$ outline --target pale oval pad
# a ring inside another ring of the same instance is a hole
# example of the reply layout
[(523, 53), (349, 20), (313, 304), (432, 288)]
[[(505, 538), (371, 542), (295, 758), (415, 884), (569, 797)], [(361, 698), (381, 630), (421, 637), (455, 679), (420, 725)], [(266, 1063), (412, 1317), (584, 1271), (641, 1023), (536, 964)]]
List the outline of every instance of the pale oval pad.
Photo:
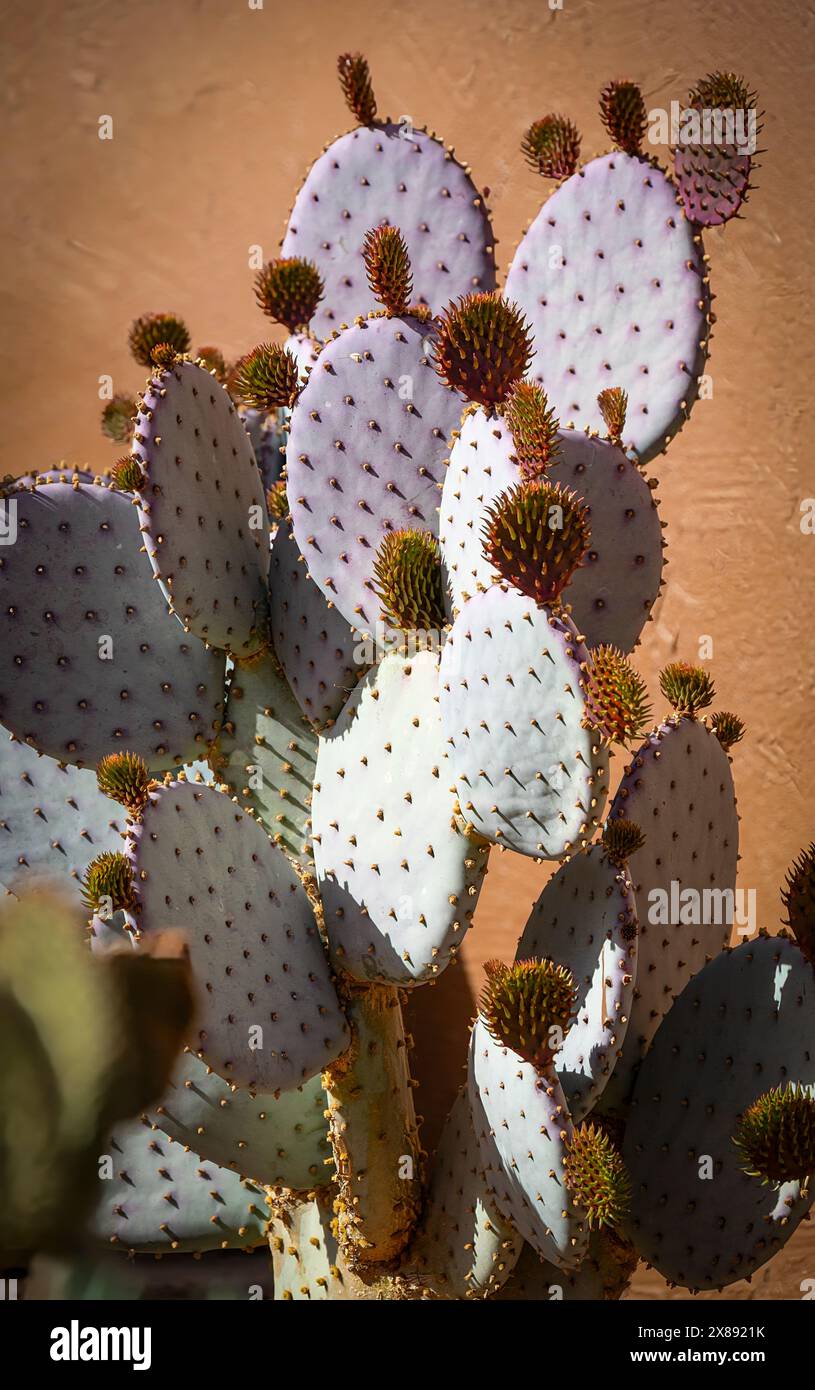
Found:
[(296, 702), (285, 678), (281, 675), (274, 656), (269, 654), (233, 668), (223, 728), (218, 741), (218, 773), (243, 806), (253, 810), (274, 842), (304, 865), (310, 865), (311, 804), (317, 753), (317, 737)]
[[(215, 789), (184, 782), (172, 782), (154, 789), (138, 823), (131, 825), (128, 846), (140, 908), (138, 915), (140, 931), (155, 931), (176, 927), (185, 931), (200, 1004), (195, 1050), (221, 1075), (240, 1085), (268, 1092), (295, 1089), (346, 1050), (349, 1040), (307, 893), (282, 851), (272, 845), (261, 825), (241, 811), (228, 795)], [(259, 1036), (249, 1030), (262, 1028), (262, 1047), (253, 1046)]]
[(148, 1119), (174, 1139), (200, 1153), (204, 1158), (265, 1184), (278, 1184), (302, 1191), (329, 1181), (330, 1171), (324, 1160), (332, 1158), (324, 1112), (326, 1101), (319, 1077), (313, 1078), (302, 1087), (276, 1096), (236, 1089), (213, 1071), (187, 1048), (179, 1059), (169, 1086), (159, 1103), (148, 1110)]
[(16, 496), (18, 538), (0, 554), (3, 624), (0, 663), (0, 717), (17, 736), (60, 761), (92, 766), (106, 754), (124, 749), (141, 755), (152, 770), (165, 769), (204, 754), (223, 710), (224, 656), (208, 651), (169, 614), (143, 554), (137, 514), (129, 496), (100, 485), (48, 484)]
[[(653, 490), (634, 460), (606, 441), (576, 430), (563, 430), (558, 437), (559, 454), (546, 472), (547, 481), (574, 491), (587, 507), (591, 537), (586, 557), (563, 590), (563, 600), (589, 649), (605, 642), (627, 653), (635, 647), (660, 590), (663, 561), (662, 530)], [(488, 509), (501, 494), (522, 480), (510, 430), (502, 418), (471, 411), (464, 416), (459, 437), (453, 444), (443, 486), (439, 529), (450, 614), (459, 609), (466, 598), (493, 583), (497, 577), (484, 552), (483, 532)]]
[(438, 705), (438, 660), (432, 652), (422, 652), (411, 658), (392, 652), (359, 684), (333, 728), (320, 738), (312, 813), (315, 864), (332, 956), (343, 970), (362, 982), (377, 980), (410, 987), (438, 976), (458, 949), (471, 922), (486, 866), (486, 847), (459, 829)]
[(722, 225), (739, 212), (749, 190), (752, 161), (750, 154), (739, 154), (736, 146), (706, 147), (698, 145), (683, 145), (674, 149), (674, 175), (684, 210), (689, 220), (701, 227)]
[(316, 262), (326, 289), (309, 328), (323, 339), (360, 314), (378, 307), (369, 287), (361, 254), (366, 233), (385, 222), (400, 228), (408, 248), (413, 273), (414, 301), (427, 303), (437, 313), (451, 300), (475, 290), (492, 290), (495, 285), (493, 235), (485, 207), (468, 173), (439, 141), (425, 131), (404, 123), (385, 122), (353, 130), (335, 140), (312, 166), (296, 198), (281, 247), (282, 257), (298, 256)]
[(112, 1162), (112, 1177), (100, 1178), (98, 1204), (90, 1229), (95, 1238), (137, 1252), (199, 1252), (223, 1248), (251, 1248), (264, 1242), (268, 1213), (262, 1186), (204, 1159), (141, 1119), (118, 1126), (110, 1137), (105, 1154)]
[(636, 914), (633, 890), (627, 874), (610, 863), (600, 842), (562, 866), (544, 888), (532, 910), (518, 946), (516, 960), (549, 958), (571, 970), (577, 989), (576, 1016), (553, 1063), (575, 1124), (588, 1115), (605, 1087), (623, 1043), (633, 1000), (637, 966)]
[(94, 772), (60, 764), (11, 737), (6, 730), (0, 732), (0, 886), (17, 896), (42, 883), (61, 884), (76, 893), (88, 864), (102, 852), (119, 850), (126, 820), (125, 812), (99, 791)]
[(460, 1091), (447, 1118), (433, 1163), (431, 1180), (419, 1233), (411, 1247), (411, 1260), (430, 1277), (445, 1296), (456, 1299), (482, 1298), (492, 1295), (506, 1283), (521, 1253), (523, 1242), (515, 1230), (499, 1213), (490, 1195), (473, 1126), (469, 1095), (465, 1086)]
[(389, 318), (382, 313), (354, 324), (326, 344), (293, 410), (287, 453), (287, 491), (295, 538), (314, 580), (352, 626), (372, 632), (380, 616), (380, 602), (372, 587), (377, 549), (387, 532), (408, 527), (438, 534), (438, 494), (449, 435), (461, 416), (462, 399), (443, 384), (433, 366), (429, 350), (433, 326), (412, 318)]
[(468, 1085), (474, 1126), (487, 1182), (500, 1212), (541, 1256), (561, 1268), (574, 1269), (580, 1264), (587, 1246), (588, 1233), (563, 1181), (565, 1157), (573, 1128), (565, 1098), (554, 1072), (545, 1075), (493, 1039), (480, 1016), (471, 1033)]
[(595, 397), (607, 386), (621, 386), (629, 396), (625, 438), (643, 458), (659, 451), (686, 418), (705, 356), (708, 299), (702, 251), (678, 201), (675, 187), (656, 164), (616, 151), (592, 160), (551, 194), (520, 243), (508, 273), (505, 297), (518, 303), (531, 323), (536, 353), (529, 374), (542, 383), (562, 423), (601, 430), (604, 426)]
[(147, 475), (147, 483), (138, 495), (140, 521), (150, 562), (165, 595), (184, 625), (199, 638), (238, 657), (251, 655), (265, 644), (269, 533), (264, 487), (247, 432), (227, 392), (206, 369), (190, 361), (180, 361), (170, 370), (155, 373), (149, 381), (137, 416), (133, 451)]
[[(636, 990), (622, 1053), (600, 1101), (600, 1110), (624, 1111), (637, 1068), (673, 999), (712, 956), (719, 954), (729, 940), (733, 918), (723, 907), (716, 922), (716, 903), (711, 900), (705, 923), (682, 925), (670, 907), (671, 882), (679, 885), (674, 891), (734, 890), (737, 870), (739, 827), (730, 761), (717, 738), (700, 720), (669, 719), (650, 735), (636, 753), (619, 786), (608, 816), (611, 821), (621, 816), (639, 824), (646, 843), (631, 855), (627, 868), (634, 888), (638, 927)], [(648, 896), (659, 889), (668, 894), (670, 925), (649, 921), (649, 912), (657, 900)]]
[(465, 602), (442, 651), (440, 668), (442, 724), (449, 743), (448, 756), (463, 814), (483, 836), (532, 857), (560, 859), (591, 838), (602, 814), (608, 789), (608, 756), (595, 730), (582, 728), (585, 706), (581, 686), (581, 665), (588, 657), (569, 618), (557, 618), (505, 585), (496, 584)]
[(329, 602), (308, 573), (306, 564), (289, 525), (285, 523), (279, 527), (272, 544), (270, 576), (271, 627), (275, 653), (302, 711), (317, 728), (330, 724), (337, 716), (367, 665), (360, 661), (360, 639), (333, 603)]
[[(641, 1256), (669, 1279), (692, 1289), (719, 1288), (751, 1275), (785, 1243), (811, 1207), (815, 1186), (802, 1196), (798, 1183), (788, 1183), (777, 1189), (741, 1172), (744, 1161), (731, 1140), (740, 1116), (763, 1092), (795, 1081), (815, 1092), (815, 974), (794, 943), (780, 938), (760, 937), (716, 958), (688, 984), (661, 1025), (638, 1076), (625, 1135), (624, 1157), (632, 1179), (633, 1196), (628, 1228)], [(712, 1161), (712, 1178), (701, 1177), (704, 1156)]]

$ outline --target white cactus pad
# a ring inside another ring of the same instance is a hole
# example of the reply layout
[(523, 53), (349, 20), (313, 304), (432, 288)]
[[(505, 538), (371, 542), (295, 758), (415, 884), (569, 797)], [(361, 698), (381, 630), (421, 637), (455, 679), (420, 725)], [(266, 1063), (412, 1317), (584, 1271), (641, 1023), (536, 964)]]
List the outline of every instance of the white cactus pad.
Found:
[[(559, 456), (546, 472), (551, 483), (572, 489), (588, 508), (592, 540), (583, 564), (578, 568), (562, 593), (575, 624), (589, 648), (606, 643), (628, 652), (634, 648), (659, 592), (663, 563), (661, 526), (653, 489), (635, 462), (613, 444), (580, 431), (564, 430), (558, 435)], [(466, 598), (494, 583), (496, 575), (484, 554), (483, 531), (487, 511), (499, 495), (522, 480), (510, 431), (501, 416), (488, 416), (482, 410), (465, 414), (459, 438), (453, 442), (442, 494), (439, 530), (450, 613), (459, 609)]]
[(587, 436), (583, 431), (568, 430), (559, 435), (560, 456), (546, 474), (551, 483), (572, 489), (587, 506), (591, 538), (584, 561), (576, 570), (561, 596), (589, 649), (607, 643), (626, 653), (634, 649), (659, 593), (663, 566), (662, 529), (654, 491), (638, 464), (619, 448), (604, 440)]
[(274, 1301), (345, 1301), (360, 1294), (359, 1286), (344, 1266), (336, 1238), (332, 1231), (332, 1195), (320, 1193), (310, 1200), (297, 1200), (291, 1193), (275, 1193), (270, 1196), (271, 1217), (269, 1231), (269, 1240), (274, 1272)]
[(279, 527), (272, 544), (270, 576), (271, 627), (275, 653), (302, 711), (317, 728), (323, 727), (335, 719), (365, 668), (358, 660), (360, 639), (333, 603), (329, 602), (308, 573), (304, 559), (289, 526), (284, 524)]
[(152, 770), (165, 769), (201, 755), (216, 730), (223, 699), (224, 661), (222, 654), (205, 650), (168, 612), (141, 549), (137, 514), (129, 497), (102, 485), (52, 483), (15, 495), (17, 539), (0, 554), (2, 621), (0, 649), (0, 718), (20, 738), (62, 762), (90, 766), (110, 752), (127, 749), (142, 756)]
[(458, 437), (454, 439), (444, 479), (440, 509), (439, 532), (448, 612), (452, 618), (469, 597), (492, 584), (497, 576), (483, 553), (483, 527), (487, 508), (498, 496), (522, 480), (511, 433), (502, 417), (470, 408), (465, 412)]
[(59, 763), (12, 738), (7, 731), (0, 730), (0, 886), (16, 896), (43, 881), (62, 884), (76, 892), (88, 864), (101, 853), (120, 849), (126, 814), (98, 790), (95, 773)]
[(447, 1118), (433, 1163), (432, 1176), (420, 1231), (411, 1248), (411, 1260), (422, 1273), (427, 1272), (441, 1293), (453, 1299), (483, 1298), (495, 1293), (509, 1278), (520, 1255), (523, 1243), (516, 1231), (499, 1213), (491, 1197), (483, 1172), (481, 1156), (472, 1121), (470, 1100), (466, 1086), (459, 1093)]
[(308, 897), (286, 856), (270, 842), (263, 828), (220, 790), (184, 782), (170, 782), (153, 790), (138, 822), (130, 825), (128, 846), (140, 908), (138, 918), (142, 932), (177, 927), (186, 932), (192, 967), (200, 995), (195, 1050), (221, 1075), (237, 1084), (266, 1092), (295, 1089), (347, 1049), (349, 1039)]
[(593, 160), (556, 189), (541, 210), (517, 248), (507, 279), (505, 295), (520, 306), (533, 326), (535, 354), (529, 375), (541, 382), (562, 423), (602, 430), (604, 425), (595, 399), (608, 386), (621, 386), (630, 396), (625, 437), (643, 458), (659, 451), (687, 416), (705, 355), (708, 298), (701, 244), (677, 200), (676, 188), (656, 164), (616, 151)]
[(146, 485), (138, 495), (140, 520), (149, 558), (164, 593), (187, 629), (206, 642), (240, 657), (256, 653), (265, 642), (266, 590), (269, 556), (269, 529), (264, 490), (248, 435), (227, 392), (207, 370), (193, 362), (180, 360), (171, 370), (153, 373), (137, 417), (133, 451), (147, 475)]
[(172, 1138), (200, 1153), (202, 1157), (265, 1184), (277, 1184), (304, 1191), (328, 1181), (331, 1172), (324, 1162), (332, 1157), (324, 1112), (326, 1101), (319, 1077), (314, 1077), (301, 1088), (276, 1096), (242, 1090), (222, 1079), (187, 1048), (177, 1063), (170, 1085), (158, 1104), (149, 1109), (148, 1118)]
[(493, 237), (485, 206), (467, 171), (435, 136), (408, 123), (381, 122), (355, 129), (335, 140), (312, 166), (295, 200), (280, 252), (283, 257), (303, 257), (317, 263), (326, 290), (309, 327), (322, 339), (357, 315), (378, 307), (368, 286), (361, 253), (366, 232), (384, 222), (400, 227), (407, 244), (412, 268), (415, 298), (438, 312), (450, 300), (475, 290), (491, 290), (495, 284)]
[(116, 1127), (100, 1160), (99, 1202), (90, 1228), (96, 1238), (136, 1253), (201, 1252), (214, 1249), (251, 1248), (263, 1243), (268, 1215), (263, 1187), (207, 1160), (141, 1119)]
[(471, 923), (486, 865), (486, 847), (459, 827), (438, 706), (438, 659), (426, 650), (411, 658), (392, 652), (359, 684), (333, 728), (321, 737), (312, 812), (315, 862), (332, 956), (354, 978), (409, 986), (433, 978), (445, 968)]
[(473, 1121), (487, 1182), (500, 1212), (541, 1256), (561, 1268), (577, 1268), (585, 1253), (589, 1233), (564, 1184), (566, 1152), (573, 1128), (566, 1101), (555, 1074), (543, 1075), (512, 1051), (493, 1040), (480, 1016), (473, 1027), (470, 1046), (469, 1089)]
[(372, 587), (377, 548), (387, 533), (404, 527), (438, 533), (438, 494), (449, 435), (459, 421), (463, 400), (441, 382), (428, 351), (433, 326), (411, 317), (399, 318), (379, 314), (360, 320), (326, 344), (293, 410), (287, 453), (287, 491), (295, 537), (315, 581), (353, 627), (373, 631), (380, 616), (380, 603)]
[(578, 990), (576, 1016), (553, 1063), (575, 1124), (588, 1115), (604, 1088), (620, 1053), (628, 1024), (634, 992), (637, 964), (637, 926), (634, 896), (629, 875), (612, 864), (600, 842), (564, 864), (544, 888), (532, 910), (518, 947), (516, 960), (550, 957), (571, 971)]
[(560, 859), (590, 840), (603, 812), (608, 788), (608, 757), (596, 731), (581, 726), (585, 714), (581, 666), (588, 657), (569, 617), (557, 617), (503, 584), (498, 584), (466, 601), (442, 650), (440, 699), (443, 728), (449, 742), (448, 755), (462, 812), (482, 836), (532, 857)]
[(224, 727), (219, 738), (219, 776), (240, 799), (240, 804), (253, 810), (273, 840), (303, 865), (310, 865), (311, 804), (317, 753), (317, 737), (297, 704), (271, 653), (235, 666), (230, 685)]
[(739, 827), (730, 761), (718, 740), (702, 721), (686, 719), (665, 721), (640, 747), (618, 788), (608, 818), (625, 817), (638, 823), (645, 837), (644, 845), (631, 856), (628, 867), (634, 889), (638, 926), (636, 990), (622, 1052), (600, 1102), (600, 1109), (613, 1111), (626, 1104), (637, 1068), (673, 999), (712, 956), (719, 954), (730, 938), (739, 843)]
[(732, 1140), (740, 1116), (764, 1091), (793, 1082), (815, 1090), (815, 974), (791, 940), (763, 936), (716, 958), (686, 986), (660, 1027), (637, 1080), (625, 1136), (624, 1157), (632, 1179), (633, 1195), (628, 1227), (640, 1255), (667, 1278), (692, 1289), (720, 1288), (750, 1275), (778, 1251), (810, 1209), (815, 1193), (812, 1183), (804, 1195), (795, 1181), (776, 1189), (740, 1171), (744, 1162)]

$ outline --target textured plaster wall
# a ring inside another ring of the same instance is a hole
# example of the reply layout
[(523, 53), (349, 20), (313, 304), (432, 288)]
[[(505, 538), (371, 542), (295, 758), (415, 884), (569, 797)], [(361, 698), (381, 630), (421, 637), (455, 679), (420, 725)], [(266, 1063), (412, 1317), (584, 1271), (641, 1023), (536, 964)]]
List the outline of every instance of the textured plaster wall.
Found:
[[(711, 363), (713, 398), (698, 404), (686, 429), (654, 466), (669, 543), (668, 583), (637, 656), (654, 693), (658, 668), (671, 657), (696, 657), (700, 638), (710, 636), (720, 705), (740, 712), (750, 732), (734, 756), (742, 824), (741, 887), (756, 889), (759, 923), (777, 927), (779, 882), (794, 853), (811, 839), (814, 539), (799, 530), (801, 500), (815, 494), (811, 429), (813, 192), (801, 164), (811, 140), (815, 15), (811, 4), (745, 0), (736, 8), (689, 0), (567, 0), (553, 13), (545, 0), (419, 0), (403, 5), (360, 0), (315, 0), (308, 6), (240, 0), (14, 0), (0, 6), (4, 44), (2, 94), (5, 168), (0, 205), (3, 322), (0, 475), (67, 461), (106, 467), (119, 452), (98, 434), (98, 377), (109, 373), (120, 391), (142, 385), (124, 341), (129, 321), (145, 309), (172, 308), (187, 318), (197, 344), (215, 341), (230, 357), (270, 334), (251, 294), (250, 245), (272, 257), (299, 179), (324, 142), (350, 125), (333, 74), (337, 52), (361, 47), (371, 62), (380, 109), (434, 127), (471, 162), (477, 182), (489, 186), (502, 269), (545, 192), (517, 151), (522, 130), (549, 109), (571, 114), (583, 131), (586, 156), (605, 148), (595, 103), (602, 83), (613, 75), (637, 78), (651, 107), (684, 97), (689, 82), (717, 65), (743, 71), (758, 89), (766, 114), (763, 161), (745, 219), (707, 236), (717, 317)], [(434, 1079), (421, 1093), (431, 1129), (437, 1125), (463, 1061), (466, 1025), (484, 958), (509, 954), (547, 871), (509, 854), (495, 857), (463, 963), (413, 1008), (420, 1070)], [(786, 1255), (738, 1296), (799, 1297), (800, 1279), (815, 1274), (815, 1241), (801, 1230)], [(644, 1273), (635, 1286), (638, 1296), (665, 1296), (662, 1282)], [(113, 141), (98, 140), (99, 116), (113, 117)]]

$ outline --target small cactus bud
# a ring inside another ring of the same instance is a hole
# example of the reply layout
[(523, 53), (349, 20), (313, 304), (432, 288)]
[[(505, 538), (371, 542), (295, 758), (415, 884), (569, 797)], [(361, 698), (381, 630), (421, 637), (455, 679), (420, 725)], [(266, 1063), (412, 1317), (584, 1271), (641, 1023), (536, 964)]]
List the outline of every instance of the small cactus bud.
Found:
[(108, 755), (101, 760), (97, 767), (97, 782), (101, 792), (123, 805), (134, 814), (138, 813), (146, 803), (151, 779), (145, 762), (138, 755), (128, 752), (121, 752)]
[(400, 230), (386, 223), (367, 232), (362, 253), (371, 290), (390, 315), (400, 316), (407, 312), (412, 290), (412, 276), (407, 246)]
[(727, 711), (718, 711), (712, 716), (710, 726), (724, 749), (727, 751), (744, 737), (745, 730), (744, 722), (736, 715)]
[(520, 484), (501, 494), (486, 514), (484, 525), (484, 554), (503, 579), (540, 605), (552, 604), (556, 601), (587, 550), (590, 539), (587, 510), (573, 491), (540, 480)]
[(601, 645), (593, 650), (585, 675), (585, 690), (587, 710), (585, 726), (597, 728), (608, 740), (622, 744), (642, 737), (651, 713), (645, 682), (622, 652), (611, 646)]
[(524, 478), (529, 480), (541, 477), (551, 463), (555, 461), (559, 454), (558, 439), (559, 423), (543, 389), (537, 384), (527, 381), (520, 381), (515, 384), (505, 404), (503, 413), (512, 435), (515, 452)]
[(151, 361), (157, 368), (169, 370), (174, 366), (180, 355), (171, 343), (161, 342), (151, 349)]
[(271, 260), (259, 270), (255, 279), (255, 298), (260, 308), (274, 321), (285, 325), (291, 333), (306, 330), (324, 294), (324, 283), (315, 264), (307, 260), (295, 257)]
[(815, 1096), (794, 1082), (784, 1088), (778, 1087), (761, 1095), (742, 1115), (733, 1138), (746, 1173), (774, 1186), (793, 1181), (805, 1182), (815, 1171)]
[(815, 843), (811, 843), (807, 851), (802, 851), (787, 872), (785, 885), (782, 889), (782, 901), (787, 914), (786, 923), (791, 929), (798, 945), (806, 958), (815, 969)]
[(124, 394), (116, 394), (107, 402), (102, 411), (101, 422), (102, 431), (108, 438), (117, 443), (127, 443), (132, 438), (135, 417), (138, 409), (136, 401), (131, 397)]
[(715, 695), (715, 687), (711, 676), (703, 668), (681, 661), (668, 664), (660, 674), (660, 689), (678, 715), (694, 717), (697, 711), (710, 705)]
[(525, 375), (533, 354), (531, 331), (518, 306), (505, 300), (496, 292), (471, 294), (448, 306), (442, 316), (433, 351), (437, 370), (444, 381), (453, 389), (461, 392), (468, 400), (491, 406), (506, 400), (514, 384)]
[(146, 478), (139, 459), (133, 456), (123, 456), (113, 467), (111, 471), (111, 482), (116, 489), (128, 492), (134, 492), (139, 491), (145, 486)]
[(289, 351), (275, 344), (260, 344), (236, 364), (231, 380), (232, 391), (244, 404), (267, 412), (283, 406), (287, 407), (293, 404), (299, 389), (299, 374), (296, 360)]
[(608, 432), (607, 436), (610, 442), (620, 446), (625, 427), (628, 399), (627, 393), (621, 387), (609, 387), (600, 392), (597, 398), (597, 403)]
[(378, 550), (374, 566), (376, 579), (375, 588), (386, 619), (390, 626), (403, 631), (440, 631), (446, 624), (440, 554), (437, 540), (427, 532), (415, 530), (399, 530), (386, 535)]
[(136, 902), (131, 865), (125, 855), (119, 852), (105, 852), (92, 861), (86, 871), (82, 881), (82, 894), (85, 904), (93, 912), (97, 912), (104, 899), (109, 899), (114, 911), (133, 908)]
[(509, 966), (497, 960), (488, 961), (484, 966), (487, 977), (479, 1004), (480, 1011), (489, 1032), (496, 1041), (512, 1050), (539, 1070), (547, 1070), (569, 1029), (578, 994), (571, 972), (549, 959), (516, 962)]
[(178, 355), (188, 352), (191, 344), (189, 332), (184, 322), (177, 315), (162, 313), (148, 313), (136, 319), (131, 327), (129, 335), (129, 345), (132, 355), (143, 366), (150, 369), (153, 365), (152, 350), (160, 344), (169, 344)]
[(367, 61), (361, 53), (345, 53), (338, 57), (338, 73), (344, 96), (351, 111), (361, 125), (371, 125), (375, 121), (377, 109)]
[(581, 140), (577, 127), (565, 117), (551, 114), (533, 123), (523, 138), (521, 148), (523, 154), (530, 166), (545, 177), (559, 179), (570, 177), (575, 172), (579, 160)]
[(611, 81), (603, 90), (600, 100), (600, 110), (601, 118), (615, 145), (628, 154), (636, 155), (640, 152), (647, 125), (647, 112), (640, 88), (633, 81)]
[(628, 1209), (631, 1191), (630, 1179), (619, 1151), (608, 1133), (597, 1124), (585, 1122), (575, 1129), (567, 1148), (564, 1182), (576, 1205), (584, 1211), (589, 1229), (617, 1225)]
[(620, 817), (607, 822), (602, 834), (602, 842), (609, 860), (617, 867), (623, 867), (634, 853), (644, 845), (645, 839), (639, 825), (633, 821)]

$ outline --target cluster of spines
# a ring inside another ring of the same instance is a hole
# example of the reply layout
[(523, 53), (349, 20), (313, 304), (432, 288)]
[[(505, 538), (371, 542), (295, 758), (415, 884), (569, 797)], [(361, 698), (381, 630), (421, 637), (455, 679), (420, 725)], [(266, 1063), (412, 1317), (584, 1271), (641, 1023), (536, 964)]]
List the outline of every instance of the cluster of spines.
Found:
[(525, 376), (533, 355), (531, 329), (518, 306), (503, 299), (497, 291), (467, 295), (449, 305), (442, 316), (433, 349), (437, 371), (448, 386), (459, 392), (468, 400), (490, 408), (506, 400), (515, 384)]
[(575, 1009), (577, 989), (571, 972), (549, 959), (518, 961), (511, 966), (494, 959), (485, 964), (486, 980), (479, 1003), (480, 1013), (491, 1036), (543, 1073), (548, 1070), (570, 1026)]
[(485, 556), (504, 580), (541, 606), (554, 604), (585, 554), (590, 540), (587, 509), (573, 491), (541, 480), (518, 484), (503, 493), (487, 511), (483, 529)]

